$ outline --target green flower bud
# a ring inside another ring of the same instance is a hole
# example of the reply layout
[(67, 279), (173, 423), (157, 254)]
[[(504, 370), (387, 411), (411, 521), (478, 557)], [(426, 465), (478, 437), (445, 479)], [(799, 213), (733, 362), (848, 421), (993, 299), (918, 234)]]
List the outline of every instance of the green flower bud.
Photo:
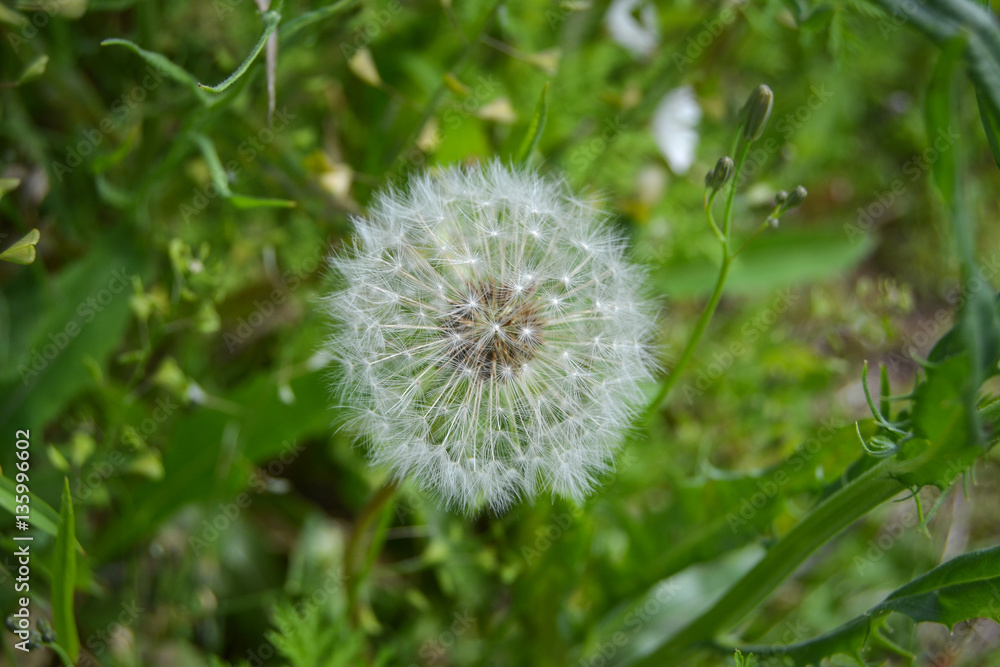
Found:
[(727, 156), (720, 158), (713, 169), (708, 172), (705, 178), (705, 182), (706, 186), (710, 191), (714, 192), (722, 188), (729, 180), (732, 177), (735, 167), (733, 160)]
[(793, 189), (793, 190), (784, 203), (781, 210), (789, 210), (798, 206), (804, 201), (808, 193), (805, 187), (800, 185)]
[(786, 201), (789, 195), (788, 195), (787, 191), (781, 190), (776, 193), (774, 200), (775, 207), (781, 207)]
[(748, 142), (753, 142), (760, 137), (768, 120), (773, 106), (774, 96), (772, 90), (766, 85), (761, 84), (752, 92), (742, 110), (740, 116), (743, 122), (743, 138)]

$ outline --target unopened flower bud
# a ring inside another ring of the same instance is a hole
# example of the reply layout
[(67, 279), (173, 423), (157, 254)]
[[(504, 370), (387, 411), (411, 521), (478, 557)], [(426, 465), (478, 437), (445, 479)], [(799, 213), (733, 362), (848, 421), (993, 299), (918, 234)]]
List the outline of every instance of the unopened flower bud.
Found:
[(708, 172), (705, 179), (706, 187), (713, 192), (722, 188), (731, 178), (735, 168), (733, 160), (727, 156), (720, 158), (713, 169)]
[(787, 191), (781, 190), (776, 193), (774, 199), (774, 203), (776, 207), (781, 207), (786, 201), (789, 195)]
[(798, 206), (802, 203), (808, 194), (806, 188), (800, 185), (793, 189), (793, 191), (789, 194), (787, 199), (782, 206), (783, 210), (789, 210)]
[(772, 90), (766, 85), (761, 84), (752, 92), (742, 110), (740, 116), (743, 122), (743, 138), (748, 142), (753, 142), (760, 137), (771, 113), (774, 97)]

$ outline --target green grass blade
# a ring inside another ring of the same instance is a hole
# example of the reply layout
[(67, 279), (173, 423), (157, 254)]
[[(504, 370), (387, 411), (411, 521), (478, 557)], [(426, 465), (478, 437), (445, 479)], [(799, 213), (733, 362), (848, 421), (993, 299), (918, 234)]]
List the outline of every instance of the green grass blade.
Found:
[[(30, 522), (31, 526), (51, 536), (56, 536), (59, 523), (59, 514), (43, 500), (34, 494), (29, 494), (31, 511)], [(15, 482), (6, 476), (0, 476), (0, 507), (14, 515), (15, 505), (20, 504), (15, 502)]]
[(200, 89), (197, 81), (194, 76), (181, 67), (175, 64), (161, 54), (146, 50), (128, 40), (116, 38), (102, 40), (101, 46), (116, 45), (123, 46), (133, 51), (144, 60), (166, 76), (192, 90), (201, 101), (207, 103), (208, 99), (204, 92)]
[(297, 205), (296, 201), (276, 198), (265, 198), (236, 194), (230, 189), (225, 170), (212, 141), (206, 136), (199, 133), (192, 134), (192, 139), (199, 148), (208, 165), (210, 174), (221, 195), (237, 208), (241, 209), (260, 208), (293, 208)]
[(550, 84), (547, 82), (541, 92), (526, 132), (526, 135), (519, 149), (516, 159), (516, 163), (521, 164), (526, 164), (530, 159), (533, 152), (537, 146), (545, 127), (548, 109), (547, 104), (547, 92)]
[(80, 647), (74, 615), (74, 592), (76, 576), (76, 545), (74, 512), (68, 477), (64, 479), (64, 484), (58, 530), (55, 546), (55, 556), (52, 574), (52, 600), (53, 622), (60, 644), (71, 659), (75, 662), (79, 654)]
[(262, 16), (265, 28), (262, 34), (248, 56), (234, 72), (222, 82), (214, 86), (197, 83), (198, 88), (214, 93), (221, 93), (242, 77), (262, 50), (280, 21), (281, 15), (275, 11), (267, 11)]
[(358, 0), (340, 0), (331, 5), (307, 12), (288, 21), (278, 31), (280, 38), (286, 39), (291, 37), (303, 29), (313, 24), (324, 20), (352, 8), (358, 4)]
[(234, 194), (229, 197), (230, 203), (237, 208), (241, 209), (262, 208), (295, 208), (298, 204), (293, 200), (289, 200), (277, 198), (265, 198)]
[(204, 157), (208, 166), (210, 174), (221, 195), (227, 199), (232, 196), (226, 173), (213, 142), (206, 136), (199, 133), (194, 133), (192, 138)]
[(985, 134), (996, 164), (1000, 169), (1000, 121), (987, 100), (986, 95), (982, 87), (977, 83), (975, 87), (977, 103)]

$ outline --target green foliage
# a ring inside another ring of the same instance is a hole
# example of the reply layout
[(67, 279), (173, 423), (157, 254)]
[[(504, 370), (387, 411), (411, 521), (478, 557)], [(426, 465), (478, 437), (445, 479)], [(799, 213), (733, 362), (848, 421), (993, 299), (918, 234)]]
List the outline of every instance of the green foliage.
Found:
[(53, 624), (61, 646), (69, 657), (74, 664), (79, 656), (80, 646), (74, 611), (74, 593), (77, 575), (75, 518), (72, 498), (68, 478), (64, 478), (64, 483), (58, 531), (54, 547), (55, 560), (52, 567), (52, 604)]
[[(352, 632), (345, 627), (330, 623), (323, 608), (318, 605), (309, 606), (301, 611), (291, 604), (277, 607), (273, 613), (273, 622), (278, 631), (268, 633), (267, 638), (288, 661), (291, 667), (340, 667), (355, 664), (361, 659), (364, 643), (364, 634), (357, 631)], [(340, 624), (345, 619), (339, 619)]]
[[(926, 661), (944, 645), (959, 665), (986, 664), (997, 647), (966, 632), (979, 616), (997, 619), (997, 361), (1000, 357), (995, 186), (1000, 122), (1000, 38), (995, 18), (972, 0), (654, 2), (659, 46), (637, 58), (614, 40), (606, 21), (608, 2), (286, 0), (260, 12), (256, 3), (91, 0), (52, 8), (0, 3), (0, 313), (0, 425), (31, 430), (32, 610), (55, 625), (54, 651), (64, 663), (221, 665), (750, 664)], [(327, 332), (319, 301), (335, 286), (323, 259), (351, 244), (351, 216), (365, 210), (375, 189), (404, 183), (411, 171), (497, 155), (523, 161), (598, 196), (649, 271), (649, 287), (665, 306), (659, 337), (664, 380), (600, 490), (579, 508), (543, 497), (500, 516), (457, 517), (404, 482), (397, 490), (368, 465), (328, 397), (334, 374), (320, 348)], [(651, 136), (652, 119), (665, 92), (690, 84), (703, 111), (695, 162), (688, 174), (671, 173)], [(705, 222), (703, 174), (732, 148), (739, 106), (758, 82), (775, 92), (769, 121), (743, 161), (744, 178), (727, 183)], [(10, 516), (16, 505), (12, 448), (0, 444), (0, 609), (15, 608)], [(775, 194), (802, 183), (810, 196), (771, 228)], [(880, 369), (867, 401), (858, 379), (867, 362)]]

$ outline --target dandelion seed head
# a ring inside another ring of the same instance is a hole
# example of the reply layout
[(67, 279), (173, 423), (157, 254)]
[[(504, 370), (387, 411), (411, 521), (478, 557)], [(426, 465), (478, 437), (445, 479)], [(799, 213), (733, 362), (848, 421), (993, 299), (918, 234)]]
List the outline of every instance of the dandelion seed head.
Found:
[(484, 165), (428, 172), (414, 178), (405, 190), (388, 189), (377, 194), (368, 216), (356, 219), (355, 248), (332, 258), (331, 267), (343, 277), (344, 288), (328, 297), (325, 305), (336, 325), (324, 351), (340, 363), (335, 385), (351, 428), (364, 438), (372, 462), (439, 495), (447, 505), (471, 513), (485, 506), (499, 512), (518, 499), (548, 492), (580, 500), (592, 490), (598, 476), (613, 468), (613, 458), (642, 398), (640, 384), (650, 379), (653, 365), (648, 343), (655, 326), (654, 310), (643, 292), (644, 271), (627, 261), (624, 242), (608, 227), (606, 214), (575, 197), (563, 182), (493, 162)]

